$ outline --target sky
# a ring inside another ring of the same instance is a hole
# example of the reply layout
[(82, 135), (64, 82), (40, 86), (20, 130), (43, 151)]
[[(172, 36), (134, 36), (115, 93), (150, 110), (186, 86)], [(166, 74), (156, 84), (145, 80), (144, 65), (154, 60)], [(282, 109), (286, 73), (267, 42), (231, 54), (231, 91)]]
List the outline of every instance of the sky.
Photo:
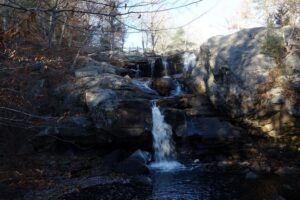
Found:
[[(216, 35), (224, 35), (229, 34), (238, 30), (239, 29), (228, 29), (228, 24), (234, 24), (237, 22), (243, 28), (259, 27), (264, 25), (262, 20), (257, 17), (256, 18), (255, 9), (251, 8), (252, 16), (249, 17), (252, 19), (241, 22), (240, 17), (241, 9), (247, 0), (203, 0), (202, 2), (192, 5), (188, 7), (175, 10), (168, 14), (167, 27), (175, 27), (180, 26), (186, 24), (199, 16), (204, 13), (204, 15), (189, 25), (184, 27), (188, 39), (193, 42), (200, 44), (207, 40), (209, 38)], [(135, 34), (128, 34), (126, 42), (124, 47), (141, 47), (141, 34), (133, 33)], [(182, 0), (182, 1), (184, 5), (184, 0)]]

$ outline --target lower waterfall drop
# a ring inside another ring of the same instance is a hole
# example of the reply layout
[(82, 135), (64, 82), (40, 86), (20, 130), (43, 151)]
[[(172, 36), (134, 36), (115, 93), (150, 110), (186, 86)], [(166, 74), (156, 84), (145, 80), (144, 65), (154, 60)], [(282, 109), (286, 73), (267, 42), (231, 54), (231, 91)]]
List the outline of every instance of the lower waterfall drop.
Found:
[(168, 73), (169, 69), (169, 64), (167, 58), (162, 58), (162, 62), (164, 69), (164, 73), (165, 77), (169, 77), (169, 71)]
[(137, 64), (137, 70), (136, 68), (135, 78), (140, 78), (141, 74), (140, 66), (141, 65)]
[(150, 58), (152, 59), (148, 59), (148, 62), (150, 66), (151, 70), (151, 78), (155, 77), (154, 76), (155, 64), (156, 61), (155, 58)]
[(165, 122), (164, 117), (160, 111), (158, 105), (157, 107), (156, 102), (154, 102), (152, 108), (152, 118), (153, 124), (152, 133), (153, 137), (154, 157), (154, 161), (151, 165), (152, 168), (157, 169), (164, 171), (169, 171), (177, 169), (181, 169), (185, 166), (175, 160), (176, 155), (175, 150), (174, 143), (172, 137), (172, 127), (168, 124)]

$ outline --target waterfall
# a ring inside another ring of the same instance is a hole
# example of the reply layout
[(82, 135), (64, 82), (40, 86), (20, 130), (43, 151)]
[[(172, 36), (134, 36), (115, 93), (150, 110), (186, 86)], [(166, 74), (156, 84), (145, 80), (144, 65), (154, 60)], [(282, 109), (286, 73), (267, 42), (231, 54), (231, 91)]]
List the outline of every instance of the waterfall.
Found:
[(162, 59), (162, 63), (164, 68), (164, 72), (165, 76), (169, 77), (168, 76), (168, 71), (169, 65), (166, 57), (165, 57), (163, 58)]
[(185, 52), (183, 56), (182, 57), (184, 65), (184, 71), (187, 72), (192, 69), (196, 66), (196, 55), (193, 53)]
[(149, 65), (150, 63), (151, 73), (151, 78), (154, 76), (155, 62), (156, 61), (155, 58), (150, 58), (148, 61)]
[(141, 75), (140, 65), (138, 64), (137, 63), (136, 75), (135, 73), (135, 78), (139, 78)]
[(155, 161), (157, 162), (166, 161), (172, 159), (174, 156), (174, 146), (172, 138), (172, 129), (170, 125), (165, 122), (164, 117), (157, 106), (155, 102), (152, 108), (153, 126), (152, 130), (153, 138), (154, 142), (153, 143), (155, 154)]
[(155, 102), (154, 103), (152, 107), (152, 117), (153, 125), (152, 130), (153, 138), (154, 156), (154, 160), (155, 162), (151, 164), (151, 167), (162, 170), (167, 171), (175, 169), (181, 168), (184, 166), (175, 160), (175, 150), (174, 143), (172, 137), (172, 127), (168, 124), (166, 123), (163, 115), (160, 111), (158, 106), (157, 106)]
[(139, 80), (132, 80), (132, 83), (136, 86), (143, 91), (147, 93), (151, 93), (153, 95), (158, 95), (158, 93), (154, 90), (150, 88), (150, 81), (148, 80), (149, 81)]
[(180, 84), (177, 80), (176, 82), (176, 88), (175, 89), (171, 91), (171, 95), (173, 96), (177, 96), (181, 94), (182, 93), (182, 89)]

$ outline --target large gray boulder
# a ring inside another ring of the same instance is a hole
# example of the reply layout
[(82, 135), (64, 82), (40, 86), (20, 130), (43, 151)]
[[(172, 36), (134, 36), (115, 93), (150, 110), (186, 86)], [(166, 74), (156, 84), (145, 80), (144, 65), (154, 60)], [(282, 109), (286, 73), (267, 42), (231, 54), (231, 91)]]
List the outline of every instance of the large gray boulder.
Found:
[(96, 76), (100, 74), (106, 73), (115, 74), (119, 75), (126, 72), (127, 71), (123, 68), (118, 67), (110, 64), (106, 62), (99, 62), (92, 59), (86, 59), (84, 63), (85, 63), (85, 67), (75, 70), (75, 77), (78, 78), (93, 76)]
[(110, 99), (108, 99), (100, 104), (92, 108), (90, 111), (91, 118), (92, 118), (96, 128), (103, 130), (110, 133), (114, 136), (119, 138), (142, 137), (150, 137), (151, 134), (149, 133), (152, 121), (151, 116), (150, 102), (144, 99), (138, 99), (120, 100), (113, 103), (110, 102)]
[(187, 128), (184, 133), (183, 131), (183, 136), (186, 137), (199, 136), (204, 139), (226, 140), (240, 138), (241, 136), (242, 129), (239, 129), (227, 121), (226, 120), (222, 120), (222, 118), (216, 117), (198, 117), (190, 119), (187, 123)]
[(82, 84), (83, 89), (88, 89), (97, 87), (98, 88), (106, 89), (121, 90), (132, 90), (135, 88), (133, 84), (130, 82), (132, 81), (121, 76), (116, 75), (107, 73), (105, 73), (103, 74), (91, 77), (84, 77), (78, 80), (78, 82), (81, 86)]
[(59, 105), (58, 103), (56, 109), (56, 110), (60, 112), (60, 116), (61, 115), (66, 112), (79, 113), (85, 112), (84, 111), (84, 105), (85, 105), (84, 101), (82, 101), (83, 94), (80, 86), (72, 82), (68, 82), (62, 84), (57, 87), (51, 92), (53, 96), (55, 99), (60, 101)]
[(85, 102), (88, 108), (88, 112), (96, 129), (109, 134), (116, 138), (116, 140), (130, 140), (134, 138), (141, 141), (152, 139), (149, 131), (152, 123), (151, 116), (151, 102), (150, 104), (151, 95), (145, 92), (132, 83), (131, 80), (117, 75), (109, 74), (105, 73), (94, 77), (86, 77), (79, 79), (78, 83), (82, 86), (84, 92)]
[[(150, 88), (146, 90), (139, 85), (132, 81), (130, 77), (119, 75), (119, 69), (106, 63), (101, 63), (87, 59), (79, 62), (86, 67), (76, 70), (75, 74), (77, 77), (76, 81), (71, 81), (62, 84), (55, 88), (52, 92), (55, 99), (60, 102), (56, 104), (59, 106), (55, 108), (60, 116), (65, 116), (52, 124), (51, 124), (40, 132), (40, 138), (51, 138), (48, 136), (56, 136), (54, 138), (66, 139), (72, 142), (90, 144), (112, 145), (112, 143), (118, 145), (137, 145), (137, 147), (146, 146), (151, 143), (151, 126), (152, 122), (151, 111), (151, 99), (155, 97)], [(98, 63), (98, 65), (91, 65), (94, 63)]]
[[(214, 106), (218, 109), (229, 115), (234, 119), (242, 120), (245, 123), (257, 128), (273, 137), (280, 138), (285, 138), (285, 136), (294, 136), (300, 133), (299, 120), (299, 61), (300, 55), (299, 51), (290, 52), (283, 58), (281, 69), (273, 57), (262, 53), (262, 42), (266, 36), (267, 32), (267, 28), (254, 28), (243, 30), (227, 36), (217, 36), (210, 39), (201, 46), (199, 57), (197, 65), (192, 72), (190, 79), (190, 87), (195, 93), (207, 95)], [(282, 29), (274, 29), (273, 32), (282, 35)]]
[(109, 107), (113, 109), (117, 103), (118, 101), (116, 92), (110, 89), (109, 89), (93, 88), (95, 89), (86, 90), (85, 93), (85, 100), (87, 107), (88, 105), (89, 110), (92, 110), (97, 106)]
[(129, 175), (135, 175), (146, 174), (150, 174), (150, 170), (147, 165), (151, 160), (151, 155), (150, 153), (139, 149), (132, 154), (126, 159), (121, 162), (117, 165), (116, 170), (118, 172), (125, 173)]
[(186, 115), (184, 111), (179, 109), (170, 108), (167, 108), (163, 109), (163, 115), (164, 113), (166, 123), (170, 124), (172, 128), (174, 133), (179, 136), (182, 136), (182, 133), (186, 130), (187, 126), (186, 119)]

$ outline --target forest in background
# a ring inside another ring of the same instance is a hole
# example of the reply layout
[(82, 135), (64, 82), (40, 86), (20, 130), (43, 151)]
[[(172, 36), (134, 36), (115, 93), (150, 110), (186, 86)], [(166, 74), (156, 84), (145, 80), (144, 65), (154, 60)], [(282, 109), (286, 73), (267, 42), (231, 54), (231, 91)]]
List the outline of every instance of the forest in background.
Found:
[[(0, 48), (4, 49), (8, 47), (16, 47), (29, 41), (33, 41), (49, 48), (53, 46), (72, 48), (81, 48), (85, 46), (95, 47), (103, 51), (123, 50), (125, 41), (128, 34), (139, 32), (143, 33), (141, 42), (143, 51), (151, 51), (164, 52), (170, 50), (179, 49), (198, 48), (193, 45), (195, 41), (190, 41), (185, 35), (184, 26), (170, 27), (166, 26), (166, 19), (169, 12), (183, 8), (189, 8), (202, 2), (204, 0), (184, 1), (173, 0), (169, 1), (163, 0), (149, 0), (145, 1), (125, 0), (61, 0), (1, 0), (0, 6), (1, 11), (0, 20)], [(256, 0), (252, 1), (246, 0), (241, 5), (240, 12), (241, 18), (239, 22), (233, 20), (228, 22), (228, 28), (235, 29), (242, 29), (242, 20), (251, 20), (253, 13), (253, 6), (263, 16), (268, 25), (273, 24), (282, 26), (297, 23), (299, 16), (299, 0)]]

